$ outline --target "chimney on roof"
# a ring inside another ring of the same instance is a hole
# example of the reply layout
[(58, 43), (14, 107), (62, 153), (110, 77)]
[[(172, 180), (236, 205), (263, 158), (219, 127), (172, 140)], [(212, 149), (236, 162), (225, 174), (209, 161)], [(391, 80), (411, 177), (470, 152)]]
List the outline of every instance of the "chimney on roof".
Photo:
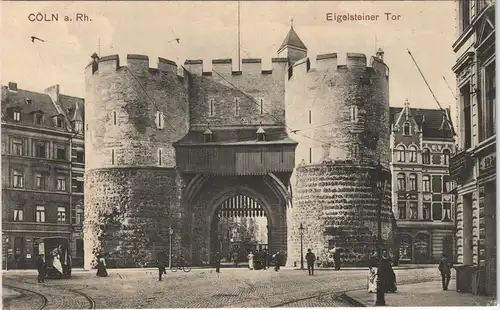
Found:
[(9, 82), (8, 84), (8, 88), (10, 92), (11, 91), (17, 92), (18, 88), (17, 87), (17, 83), (13, 82)]
[(58, 104), (59, 103), (58, 98), (59, 100), (59, 88), (60, 90), (59, 84), (58, 84), (51, 86), (45, 89), (45, 93), (46, 93), (50, 96), (54, 103)]

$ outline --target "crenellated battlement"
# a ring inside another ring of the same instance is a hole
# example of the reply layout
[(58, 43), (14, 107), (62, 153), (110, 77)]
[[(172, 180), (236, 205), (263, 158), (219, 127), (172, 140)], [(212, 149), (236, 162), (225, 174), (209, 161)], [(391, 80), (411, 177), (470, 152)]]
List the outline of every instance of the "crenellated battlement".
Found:
[(336, 71), (343, 72), (351, 70), (362, 71), (379, 74), (385, 74), (388, 78), (388, 66), (379, 58), (372, 55), (370, 63), (368, 66), (366, 55), (361, 53), (346, 53), (346, 60), (345, 64), (339, 64), (338, 59), (338, 53), (328, 53), (326, 54), (320, 54), (316, 56), (316, 68), (311, 68), (311, 61), (309, 57), (306, 57), (295, 62), (292, 67), (291, 77), (295, 73), (305, 73), (330, 70), (331, 71)]
[(233, 71), (233, 63), (232, 59), (212, 59), (212, 71), (203, 71), (203, 60), (186, 60), (184, 63), (184, 68), (192, 74), (200, 76), (213, 76), (212, 72), (216, 72), (220, 74), (235, 75), (243, 75), (246, 73), (260, 73), (264, 75), (268, 75), (274, 72), (284, 72), (288, 62), (288, 58), (271, 58), (272, 66), (271, 70), (262, 70), (262, 58), (248, 58), (246, 59), (242, 59), (241, 67), (241, 71)]
[(89, 71), (93, 74), (97, 72), (102, 73), (117, 71), (121, 68), (125, 67), (134, 72), (149, 72), (153, 74), (160, 72), (167, 72), (177, 74), (178, 65), (174, 61), (160, 57), (158, 59), (157, 67), (155, 68), (149, 66), (149, 58), (147, 55), (129, 54), (128, 53), (125, 65), (121, 64), (119, 56), (115, 54), (116, 55), (109, 55), (94, 59), (94, 61), (88, 64), (85, 70)]

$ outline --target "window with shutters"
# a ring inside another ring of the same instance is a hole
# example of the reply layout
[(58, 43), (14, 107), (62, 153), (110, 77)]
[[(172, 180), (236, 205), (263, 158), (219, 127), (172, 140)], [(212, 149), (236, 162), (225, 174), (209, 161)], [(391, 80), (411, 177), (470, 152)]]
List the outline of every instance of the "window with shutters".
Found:
[(402, 201), (398, 202), (398, 218), (401, 219), (406, 219), (406, 201)]
[(422, 176), (423, 186), (423, 192), (431, 192), (430, 176), (428, 175), (424, 175)]
[(397, 185), (398, 191), (406, 191), (406, 178), (404, 173), (399, 173), (397, 177), (397, 181), (398, 181)]
[(431, 159), (430, 150), (426, 148), (424, 150), (423, 148), (422, 155), (422, 160), (423, 164), (430, 164), (430, 157)]
[(21, 112), (19, 111), (13, 111), (13, 120), (17, 122), (20, 122), (21, 120)]
[(22, 170), (20, 169), (13, 169), (12, 174), (12, 186), (16, 188), (24, 188), (24, 174)]
[(408, 148), (409, 152), (409, 161), (412, 162), (417, 162), (417, 148), (413, 145)]
[(24, 221), (24, 211), (20, 209), (15, 209), (14, 212), (14, 221)]
[(46, 158), (46, 143), (41, 141), (36, 141), (35, 143), (34, 154), (35, 152), (35, 157), (44, 158)]
[(66, 208), (64, 207), (58, 207), (57, 210), (57, 223), (61, 224), (65, 224), (66, 222)]
[(35, 216), (36, 222), (45, 222), (45, 207), (43, 206), (36, 206), (36, 211)]
[(409, 203), (410, 213), (410, 219), (415, 220), (419, 219), (418, 218), (418, 206), (417, 202), (413, 202), (413, 201)]
[(56, 187), (57, 191), (66, 191), (66, 176), (64, 175), (57, 175), (56, 180)]
[(417, 175), (415, 174), (410, 174), (409, 177), (409, 191), (417, 191)]
[(23, 151), (24, 150), (23, 145), (23, 141), (20, 139), (12, 139), (12, 149), (13, 155), (23, 156)]
[(36, 172), (35, 175), (35, 188), (39, 190), (45, 190), (46, 188), (46, 173), (42, 172)]

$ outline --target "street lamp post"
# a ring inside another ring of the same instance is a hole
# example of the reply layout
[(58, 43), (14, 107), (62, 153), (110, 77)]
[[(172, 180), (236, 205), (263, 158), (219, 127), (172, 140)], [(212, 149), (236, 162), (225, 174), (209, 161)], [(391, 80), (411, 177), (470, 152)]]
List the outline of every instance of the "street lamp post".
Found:
[(299, 228), (300, 238), (300, 246), (301, 256), (300, 269), (303, 270), (304, 270), (304, 264), (303, 247), (303, 234), (304, 228), (302, 223), (301, 223)]
[(172, 267), (172, 236), (174, 231), (173, 230), (171, 226), (169, 228), (169, 269), (173, 268)]
[[(381, 216), (383, 204), (383, 199), (385, 192), (387, 181), (383, 173), (383, 169), (379, 161), (377, 169), (376, 180), (376, 191), (379, 196), (379, 202), (377, 212), (377, 234), (378, 256), (378, 270), (379, 272), (382, 261), (382, 251), (381, 247), (382, 241), (382, 220)], [(386, 305), (384, 292), (381, 287), (380, 274), (377, 277), (377, 283), (376, 306), (384, 306)]]

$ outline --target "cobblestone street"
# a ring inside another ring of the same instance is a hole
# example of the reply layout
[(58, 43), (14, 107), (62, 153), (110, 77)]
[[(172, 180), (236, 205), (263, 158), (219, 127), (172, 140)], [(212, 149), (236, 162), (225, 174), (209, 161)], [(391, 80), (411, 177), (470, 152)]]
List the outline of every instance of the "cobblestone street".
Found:
[[(47, 280), (45, 284), (37, 284), (35, 271), (11, 271), (3, 274), (4, 291), (24, 294), (22, 298), (11, 293), (12, 297), (5, 299), (4, 304), (5, 309), (20, 309), (26, 303), (24, 308), (34, 309), (42, 307), (42, 298), (37, 293), (47, 298), (46, 309), (74, 309), (105, 308), (200, 308), (233, 307), (327, 307), (352, 306), (340, 298), (342, 292), (364, 288), (366, 284), (366, 271), (361, 269), (334, 271), (316, 271), (315, 277), (309, 277), (306, 271), (284, 269), (278, 273), (273, 271), (251, 271), (247, 269), (238, 269), (224, 268), (218, 276), (213, 270), (203, 269), (193, 269), (190, 273), (179, 272), (173, 273), (168, 271), (162, 283), (157, 280), (157, 271), (152, 269), (110, 270), (108, 278), (97, 278), (94, 272), (74, 272), (72, 279), (56, 280)], [(438, 279), (436, 268), (395, 270), (399, 284), (433, 281)]]

